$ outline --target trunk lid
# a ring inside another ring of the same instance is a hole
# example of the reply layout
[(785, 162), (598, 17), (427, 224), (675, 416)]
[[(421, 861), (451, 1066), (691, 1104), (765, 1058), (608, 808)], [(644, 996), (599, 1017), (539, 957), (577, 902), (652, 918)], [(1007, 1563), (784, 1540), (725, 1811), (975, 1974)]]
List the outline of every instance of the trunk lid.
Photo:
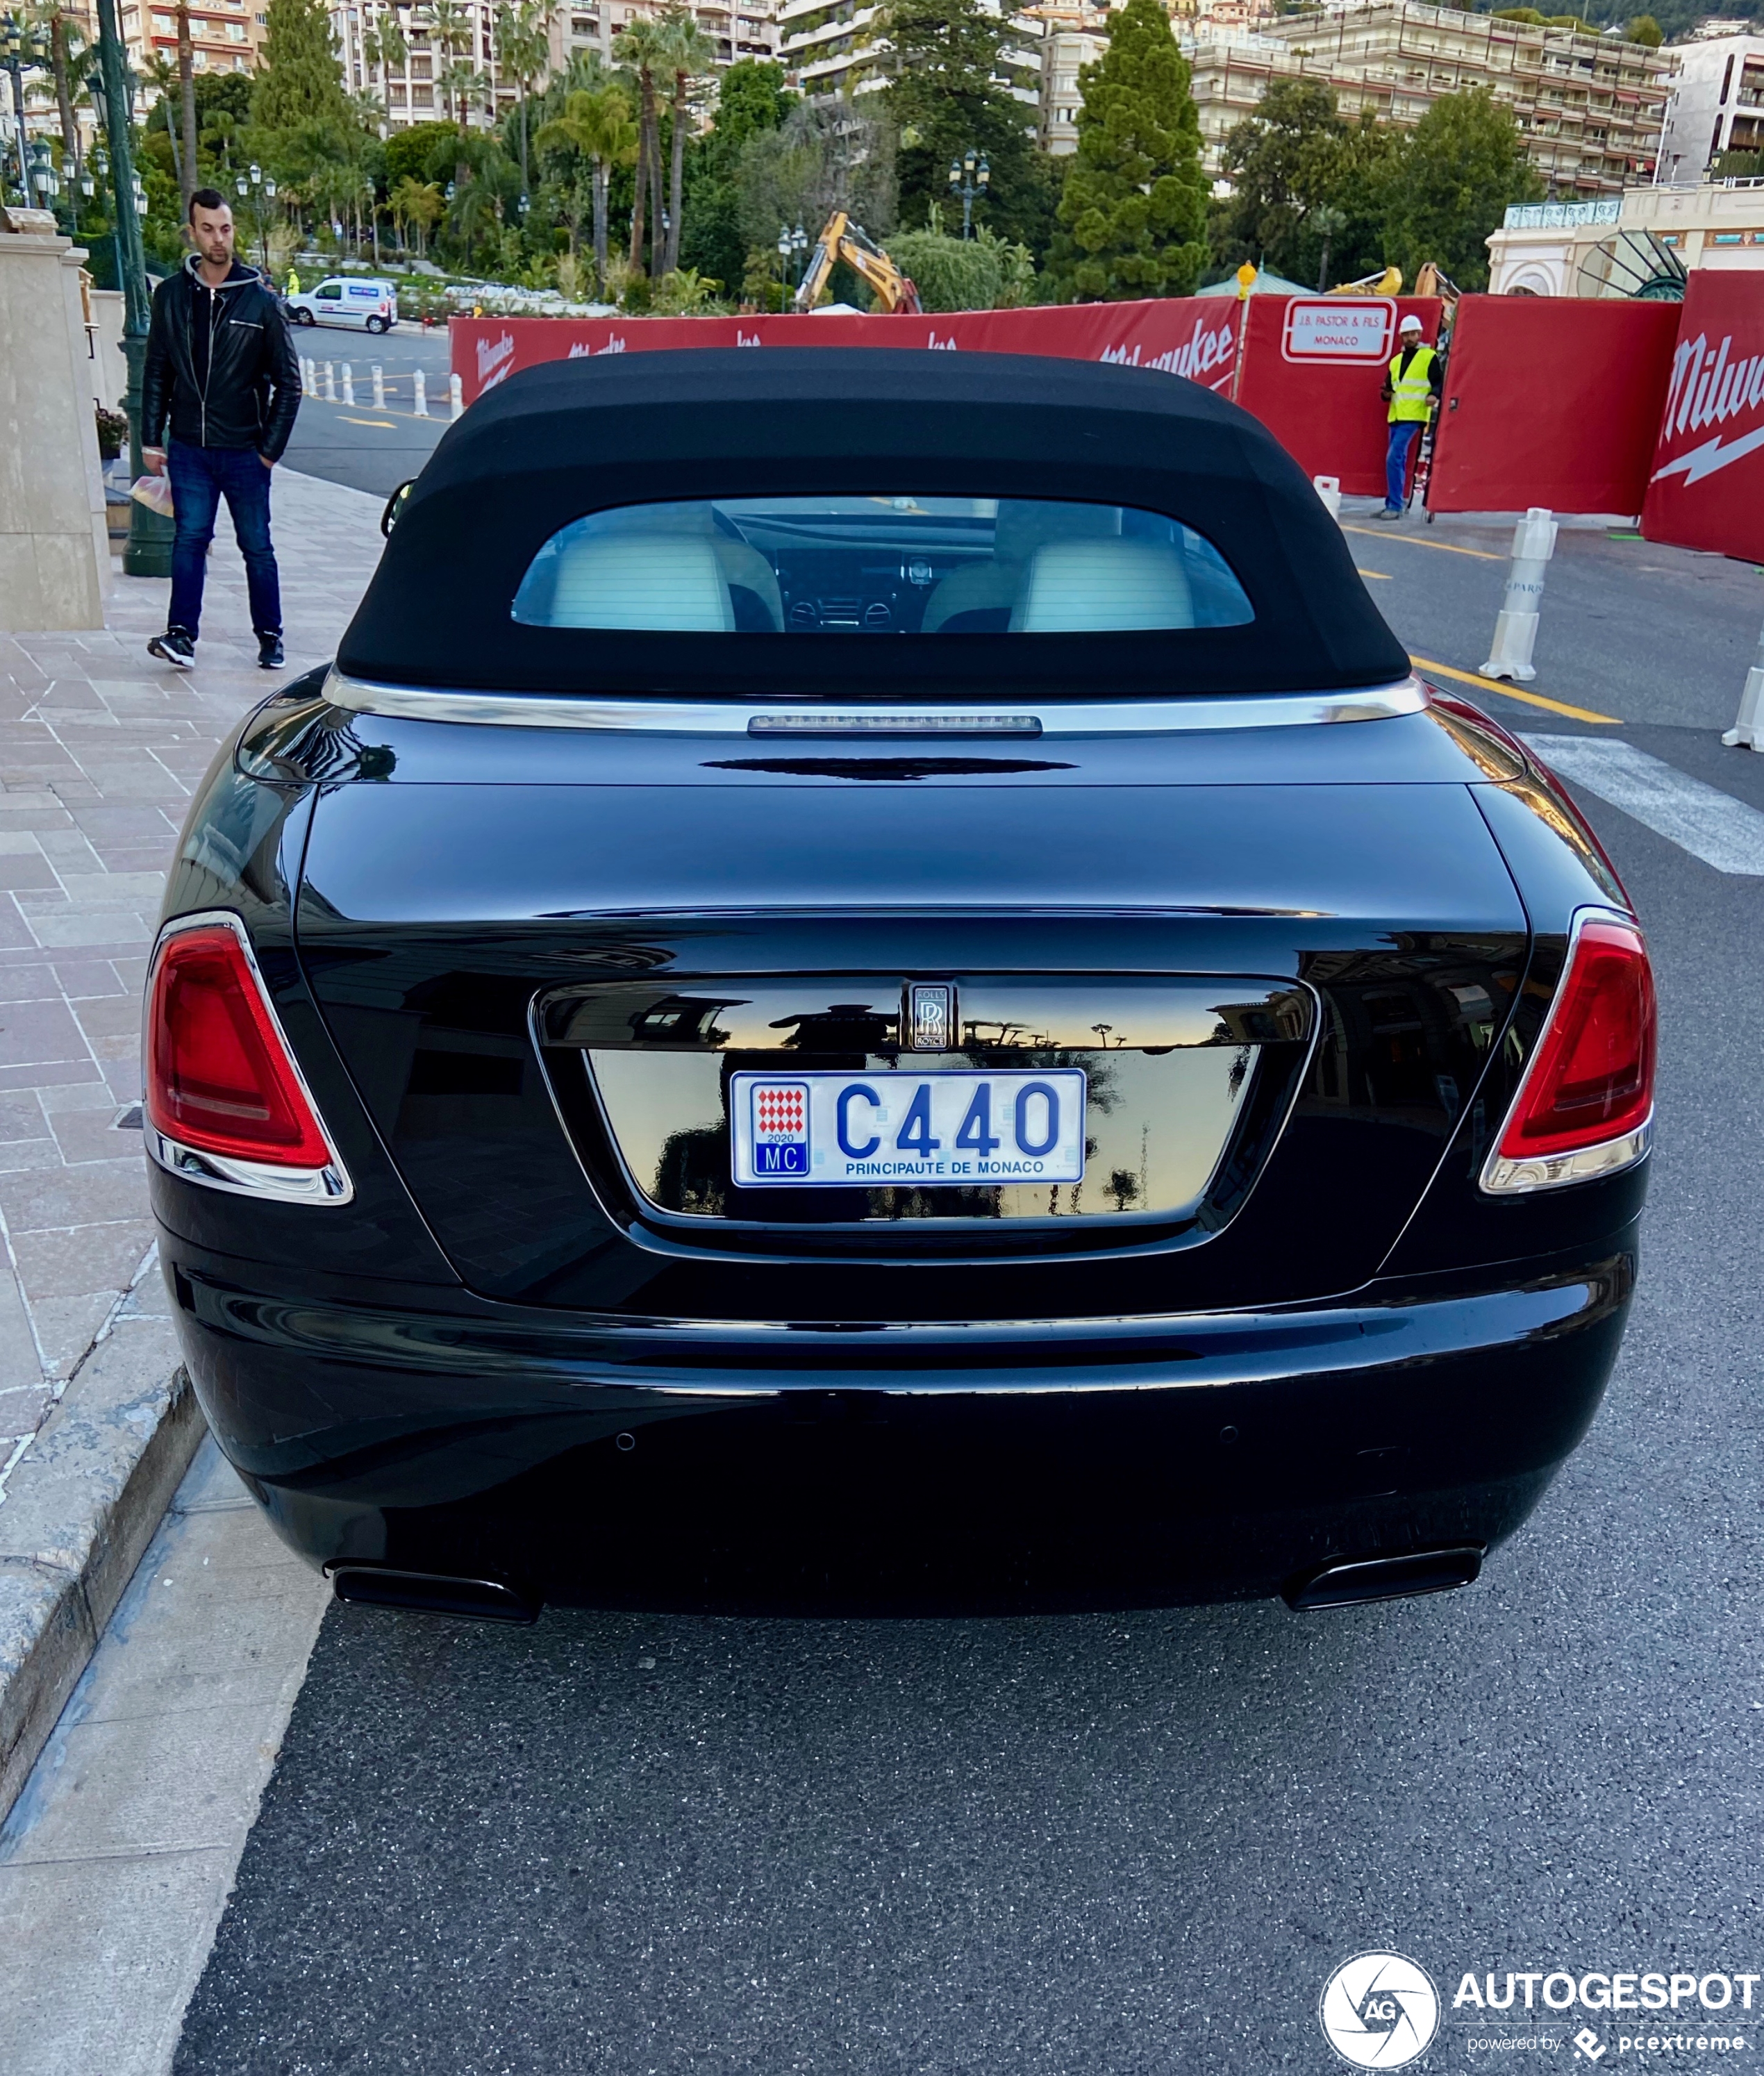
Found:
[[(318, 803), (297, 918), (301, 956), (322, 1012), (394, 1160), (459, 1274), (485, 1296), (538, 1305), (682, 1317), (827, 1320), (1090, 1316), (1273, 1304), (1347, 1289), (1372, 1276), (1422, 1195), (1507, 1019), (1527, 953), (1524, 911), (1468, 788), (1461, 783), (1181, 783), (1183, 744), (1077, 752), (1057, 771), (927, 771), (861, 784), (828, 770), (773, 769), (651, 742), (625, 783), (342, 783)], [(1083, 1183), (745, 1190), (730, 1182), (728, 1104), (735, 1076), (836, 1071), (870, 1076), (982, 1069), (1088, 1075), (1088, 1156)], [(911, 1051), (902, 1005), (914, 983), (949, 986), (956, 1023), (943, 1050)]]

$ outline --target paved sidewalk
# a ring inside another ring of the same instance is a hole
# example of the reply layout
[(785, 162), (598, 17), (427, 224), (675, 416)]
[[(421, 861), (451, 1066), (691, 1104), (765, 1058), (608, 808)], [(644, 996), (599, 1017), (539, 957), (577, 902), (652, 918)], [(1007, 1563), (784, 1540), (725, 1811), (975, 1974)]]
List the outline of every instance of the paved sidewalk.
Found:
[(125, 1308), (151, 1245), (138, 1112), (139, 994), (168, 862), (185, 812), (220, 740), (243, 712), (301, 671), (330, 657), (379, 558), (380, 499), (284, 469), (275, 478), (274, 521), (288, 632), (288, 670), (275, 677), (256, 669), (240, 558), (226, 525), (213, 552), (197, 667), (183, 675), (146, 655), (146, 640), (164, 625), (169, 583), (115, 577), (105, 633), (0, 636), (0, 1493), (49, 1413), (111, 1320), (126, 1310), (163, 1310), (155, 1271)]
[(199, 1978), (330, 1596), (328, 1585), (283, 1547), (210, 1440), (205, 1440), (9, 1819), (0, 1824), (0, 2069), (11, 2076), (163, 2076), (171, 2066), (185, 2005)]

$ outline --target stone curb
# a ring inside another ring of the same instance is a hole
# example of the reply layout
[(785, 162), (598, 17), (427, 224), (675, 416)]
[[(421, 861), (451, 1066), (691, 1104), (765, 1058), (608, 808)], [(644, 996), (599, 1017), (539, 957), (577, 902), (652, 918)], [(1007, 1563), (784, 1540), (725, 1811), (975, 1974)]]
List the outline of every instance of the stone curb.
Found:
[(12, 1807), (186, 1471), (206, 1427), (165, 1318), (122, 1317), (98, 1343), (9, 1479), (0, 1511), (0, 1821)]

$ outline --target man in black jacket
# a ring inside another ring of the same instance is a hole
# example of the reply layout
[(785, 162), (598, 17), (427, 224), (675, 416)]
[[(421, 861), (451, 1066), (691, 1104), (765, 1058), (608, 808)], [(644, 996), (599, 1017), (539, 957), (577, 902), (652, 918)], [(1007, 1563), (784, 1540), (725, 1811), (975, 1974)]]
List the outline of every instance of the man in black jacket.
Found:
[[(172, 591), (167, 630), (148, 643), (150, 654), (181, 669), (191, 667), (200, 621), (206, 558), (222, 497), (226, 501), (246, 568), (251, 612), (262, 668), (280, 669), (284, 661), (278, 574), (269, 529), (270, 473), (288, 444), (301, 396), (298, 362), (280, 304), (259, 272), (235, 260), (231, 210), (218, 191), (203, 188), (192, 196), (188, 216), (195, 252), (155, 291), (143, 381), (142, 437), (150, 468), (169, 470), (175, 514)], [(163, 454), (158, 444), (168, 417), (171, 438)]]

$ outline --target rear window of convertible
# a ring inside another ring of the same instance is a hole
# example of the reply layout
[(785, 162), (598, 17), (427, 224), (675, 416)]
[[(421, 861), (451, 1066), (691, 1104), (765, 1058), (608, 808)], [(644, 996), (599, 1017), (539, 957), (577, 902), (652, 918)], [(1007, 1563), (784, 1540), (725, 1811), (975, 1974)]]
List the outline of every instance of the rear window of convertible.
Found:
[(587, 515), (554, 534), (533, 559), (514, 599), (513, 619), (536, 626), (661, 632), (1023, 634), (1213, 628), (1245, 625), (1255, 617), (1247, 597), (1221, 554), (1202, 534), (1171, 516), (1131, 507), (1044, 500), (903, 496), (823, 496), (715, 500), (617, 507)]

